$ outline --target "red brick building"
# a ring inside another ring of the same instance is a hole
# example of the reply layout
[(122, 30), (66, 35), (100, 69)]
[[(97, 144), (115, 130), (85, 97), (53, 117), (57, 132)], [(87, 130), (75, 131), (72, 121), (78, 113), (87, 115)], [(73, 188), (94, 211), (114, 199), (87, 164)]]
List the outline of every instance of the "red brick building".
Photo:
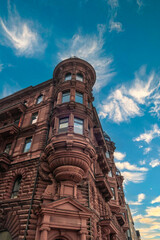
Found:
[(96, 75), (95, 71), (91, 65), (85, 61), (78, 58), (70, 58), (59, 63), (55, 69), (53, 74), (53, 78), (34, 87), (31, 86), (3, 99), (0, 100), (0, 217), (0, 240), (111, 240), (126, 240), (128, 225), (126, 214), (124, 195), (122, 184), (123, 178), (117, 169), (114, 162), (114, 155), (115, 146), (107, 134), (103, 132), (96, 110), (92, 104), (93, 100), (92, 89), (96, 79)]

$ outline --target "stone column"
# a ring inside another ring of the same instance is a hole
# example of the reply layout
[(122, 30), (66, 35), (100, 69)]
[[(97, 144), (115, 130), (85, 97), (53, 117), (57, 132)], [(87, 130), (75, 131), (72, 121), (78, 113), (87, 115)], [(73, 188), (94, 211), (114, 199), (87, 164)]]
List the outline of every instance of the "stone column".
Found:
[(42, 226), (40, 229), (41, 233), (40, 237), (41, 235), (40, 240), (47, 240), (48, 238), (48, 231), (50, 231), (50, 228), (46, 226)]

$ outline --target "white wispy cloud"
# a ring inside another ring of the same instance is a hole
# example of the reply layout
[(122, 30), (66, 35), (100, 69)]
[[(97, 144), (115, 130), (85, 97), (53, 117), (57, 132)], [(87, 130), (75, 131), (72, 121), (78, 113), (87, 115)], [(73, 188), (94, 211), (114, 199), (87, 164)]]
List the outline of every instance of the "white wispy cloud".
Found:
[(139, 8), (139, 9), (143, 7), (144, 5), (144, 4), (143, 0), (136, 0), (137, 4)]
[(145, 200), (145, 194), (141, 193), (139, 195), (138, 193), (137, 200), (138, 201), (133, 202), (135, 201), (128, 201), (128, 204), (131, 205), (142, 205), (143, 203), (144, 198)]
[(119, 32), (125, 31), (123, 29), (122, 23), (118, 21), (116, 21), (116, 19), (118, 11), (119, 5), (119, 1), (117, 0), (108, 0), (108, 6), (110, 7), (109, 12), (110, 17), (108, 18), (110, 18), (109, 23), (109, 30), (110, 32), (114, 31)]
[(148, 217), (149, 216), (160, 217), (160, 206), (155, 206), (157, 207), (147, 207), (146, 212)]
[(105, 42), (103, 37), (106, 27), (105, 25), (99, 25), (97, 26), (98, 32), (98, 34), (88, 35), (83, 35), (80, 33), (75, 34), (72, 38), (63, 42), (62, 42), (58, 45), (60, 50), (58, 54), (59, 59), (62, 60), (74, 56), (76, 56), (85, 60), (92, 64), (96, 71), (97, 77), (97, 79), (94, 87), (95, 91), (98, 91), (108, 83), (115, 74), (114, 70), (112, 68), (113, 57), (104, 56), (103, 45), (104, 47), (104, 42)]
[(19, 91), (21, 89), (20, 85), (16, 82), (13, 82), (12, 85), (8, 84), (9, 83), (4, 83), (4, 84), (1, 89), (2, 89), (2, 92), (0, 92), (0, 98), (3, 98), (14, 93), (15, 92)]
[(150, 160), (152, 161), (148, 164), (153, 168), (154, 168), (158, 166), (160, 166), (160, 160), (158, 159), (153, 159), (155, 160)]
[(160, 96), (159, 99), (159, 104), (155, 105), (155, 101), (157, 101), (159, 89), (159, 78), (155, 72), (153, 71), (148, 74), (146, 72), (146, 66), (142, 66), (136, 73), (135, 71), (135, 77), (133, 81), (129, 84), (122, 84), (121, 86), (117, 86), (114, 91), (113, 89), (107, 98), (103, 102), (100, 108), (99, 115), (103, 118), (107, 117), (113, 121), (117, 123), (124, 122), (122, 121), (127, 121), (131, 118), (133, 118), (137, 116), (142, 116), (144, 113), (143, 107), (147, 105), (151, 114), (156, 115), (160, 114)]
[(127, 184), (130, 182), (136, 183), (140, 183), (144, 181), (146, 176), (146, 172), (136, 172), (122, 171), (121, 173), (123, 177), (124, 175), (124, 183)]
[(139, 163), (141, 165), (145, 165), (146, 164), (146, 160), (140, 160)]
[(133, 139), (133, 141), (139, 141), (137, 142), (142, 141), (144, 141), (149, 144), (153, 139), (159, 137), (160, 135), (160, 129), (157, 124), (153, 124), (155, 125), (152, 125), (152, 129), (144, 132), (145, 133), (139, 134), (141, 135)]
[(117, 123), (124, 122), (122, 121), (127, 121), (131, 118), (135, 117), (136, 116), (141, 116), (142, 114), (142, 113), (139, 107), (135, 101), (129, 96), (128, 97), (128, 92), (126, 88), (123, 86), (111, 93), (103, 103), (102, 104), (100, 113), (99, 111), (99, 116), (103, 118), (107, 117), (113, 121)]
[(144, 171), (142, 172), (148, 171), (148, 169), (144, 167), (139, 167), (135, 165), (133, 165), (128, 162), (116, 162), (116, 165), (119, 170), (124, 170), (124, 169), (132, 171)]
[(1, 31), (0, 38), (0, 43), (5, 46), (10, 47), (15, 51), (16, 55), (25, 56), (29, 57), (30, 56), (34, 56), (32, 55), (43, 53), (46, 47), (46, 46), (37, 30), (36, 28), (35, 30), (34, 23), (31, 21), (25, 20), (21, 18), (16, 10), (13, 11), (9, 10), (9, 16), (7, 20), (0, 18), (0, 33)]
[(160, 203), (160, 196), (156, 197), (153, 201), (152, 199), (151, 204), (158, 203)]
[(151, 151), (152, 150), (151, 147), (147, 147), (149, 148), (145, 148), (143, 154), (145, 155)]
[(120, 161), (124, 159), (126, 157), (126, 153), (122, 153), (117, 151), (114, 152), (114, 157), (116, 160), (120, 160)]

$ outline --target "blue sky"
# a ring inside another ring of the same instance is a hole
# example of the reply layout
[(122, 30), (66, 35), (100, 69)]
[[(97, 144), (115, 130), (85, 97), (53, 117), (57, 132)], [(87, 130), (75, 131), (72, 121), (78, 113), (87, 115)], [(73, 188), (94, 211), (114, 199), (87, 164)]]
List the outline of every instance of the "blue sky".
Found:
[(30, 0), (26, 1), (18, 0), (9, 1), (1, 0), (0, 7), (0, 80), (1, 84), (0, 93), (1, 98), (26, 87), (38, 84), (51, 78), (55, 66), (62, 60), (72, 56), (76, 56), (86, 60), (93, 65), (97, 73), (97, 80), (94, 88), (95, 104), (101, 120), (102, 126), (116, 144), (115, 160), (117, 166), (125, 177), (125, 186), (126, 198), (130, 205), (134, 218), (136, 228), (140, 229), (143, 240), (160, 239), (160, 188), (158, 183), (160, 170), (160, 125), (159, 121), (160, 115), (160, 63), (159, 59), (160, 53), (160, 0), (153, 0), (58, 0)]

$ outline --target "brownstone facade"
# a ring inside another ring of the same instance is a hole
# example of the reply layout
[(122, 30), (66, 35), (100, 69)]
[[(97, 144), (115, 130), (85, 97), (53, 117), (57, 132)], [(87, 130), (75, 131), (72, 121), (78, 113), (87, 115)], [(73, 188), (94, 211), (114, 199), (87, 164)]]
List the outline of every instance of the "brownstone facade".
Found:
[(59, 63), (55, 69), (53, 74), (53, 78), (45, 82), (34, 87), (29, 87), (3, 99), (0, 100), (0, 203), (0, 240), (23, 240), (126, 240), (128, 226), (122, 182), (123, 178), (117, 169), (114, 162), (114, 153), (115, 147), (108, 135), (103, 132), (96, 110), (93, 106), (93, 101), (92, 88), (96, 79), (96, 75), (92, 66), (88, 63), (78, 58), (70, 58)]

